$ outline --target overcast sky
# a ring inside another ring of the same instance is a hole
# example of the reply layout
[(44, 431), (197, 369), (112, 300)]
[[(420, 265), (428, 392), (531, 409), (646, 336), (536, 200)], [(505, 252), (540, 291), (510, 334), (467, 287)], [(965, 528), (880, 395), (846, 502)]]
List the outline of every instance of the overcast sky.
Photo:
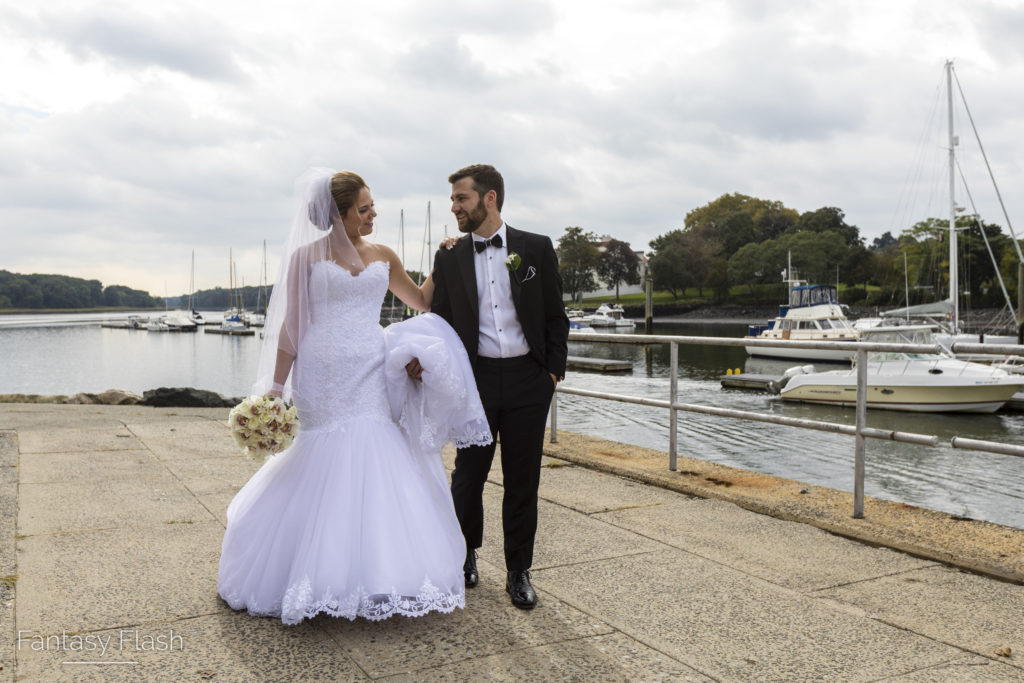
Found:
[[(353, 170), (367, 178), (378, 206), (377, 239), (396, 246), (400, 210), (405, 210), (407, 268), (418, 269), (429, 200), (434, 238), (453, 229), (446, 175), (468, 163), (493, 163), (505, 175), (507, 195), (503, 216), (510, 224), (557, 238), (571, 224), (645, 248), (653, 237), (683, 225), (685, 213), (731, 191), (779, 201), (800, 212), (836, 205), (868, 240), (946, 211), (944, 61), (952, 58), (1015, 228), (1024, 229), (1024, 3), (994, 0), (768, 1), (575, 0), (318, 2), (203, 1), (150, 3), (49, 0), (43, 4), (0, 0), (0, 270), (70, 274), (174, 296), (188, 287), (190, 254), (196, 250), (198, 287), (227, 286), (229, 247), (248, 285), (258, 280), (262, 240), (267, 240), (273, 281), (289, 217), (294, 179), (311, 164)], [(957, 113), (964, 173), (984, 220), (1005, 226), (965, 115)]]

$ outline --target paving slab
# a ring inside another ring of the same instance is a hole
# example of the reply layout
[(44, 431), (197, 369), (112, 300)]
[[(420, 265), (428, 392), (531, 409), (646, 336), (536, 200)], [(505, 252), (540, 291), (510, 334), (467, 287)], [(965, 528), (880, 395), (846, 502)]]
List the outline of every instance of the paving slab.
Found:
[(854, 494), (679, 455), (676, 472), (667, 470), (668, 455), (663, 452), (560, 431), (558, 444), (544, 443), (545, 454), (600, 471), (613, 473), (649, 484), (700, 497), (727, 501), (749, 510), (781, 519), (800, 522), (875, 545), (883, 546), (1024, 584), (1024, 530), (977, 520), (966, 520), (959, 516), (865, 496), (863, 518), (852, 518)]
[(125, 450), (140, 450), (145, 447), (120, 423), (112, 424), (102, 427), (94, 427), (67, 429), (62, 428), (54, 429), (19, 430), (19, 450), (22, 455), (36, 453), (71, 452)]
[(661, 653), (618, 633), (550, 644), (463, 661), (459, 663), (382, 679), (389, 681), (507, 681), (512, 683), (549, 681), (553, 682), (574, 681), (630, 682), (641, 681), (710, 681), (714, 680)]
[(614, 632), (609, 625), (551, 597), (529, 613), (512, 606), (504, 590), (504, 582), (482, 581), (478, 587), (467, 591), (467, 608), (448, 614), (431, 614), (421, 618), (409, 619), (398, 616), (378, 623), (359, 619), (352, 621), (321, 616), (316, 620), (360, 667), (374, 678), (418, 671), (433, 673), (435, 668), (456, 665), (497, 654), (509, 654), (544, 645), (555, 645)]
[(41, 430), (58, 426), (63, 429), (74, 428), (115, 428), (123, 424), (120, 416), (106, 406), (95, 406), (44, 404), (0, 404), (0, 429), (7, 429), (19, 431)]
[(226, 528), (226, 510), (236, 492), (232, 491), (224, 491), (215, 493), (197, 495), (196, 500), (201, 505), (217, 520), (221, 523), (222, 527)]
[(1024, 673), (1011, 666), (974, 655), (964, 654), (953, 661), (894, 677), (883, 679), (888, 683), (1010, 683), (1024, 681)]
[[(575, 512), (562, 506), (541, 500), (538, 505), (538, 529), (535, 541), (533, 568), (556, 566), (655, 551), (663, 549), (663, 544)], [(501, 504), (503, 489), (489, 484), (484, 490), (484, 545), (479, 552), (481, 557), (504, 570), (503, 535), (501, 521)]]
[(26, 430), (50, 428), (57, 426), (64, 428), (92, 428), (128, 422), (161, 422), (173, 417), (192, 420), (197, 419), (226, 422), (229, 410), (225, 408), (159, 408), (135, 405), (116, 406), (108, 405), (23, 404), (0, 403), (0, 429)]
[[(865, 610), (874, 618), (929, 636), (1015, 667), (1024, 675), (1024, 586), (992, 580), (945, 566), (936, 566), (894, 576), (884, 577), (823, 591), (821, 595), (828, 596)], [(1009, 647), (1013, 655), (1008, 658), (1000, 658), (994, 651)]]
[(224, 421), (171, 418), (157, 422), (129, 422), (126, 427), (151, 451), (160, 459), (219, 458), (239, 457), (241, 451), (234, 441), (227, 426), (226, 415)]
[(19, 534), (30, 535), (78, 530), (105, 529), (125, 526), (135, 528), (144, 525), (205, 521), (210, 520), (210, 514), (171, 473), (155, 471), (143, 477), (126, 480), (91, 480), (26, 484), (20, 486), (19, 494), (21, 511), (18, 522)]
[(15, 660), (16, 652), (14, 643), (15, 623), (15, 606), (16, 586), (18, 580), (16, 558), (16, 533), (18, 506), (17, 494), (18, 486), (18, 444), (16, 432), (0, 431), (0, 667), (0, 681), (12, 681), (15, 671)]
[(539, 494), (541, 498), (585, 514), (591, 514), (631, 508), (654, 506), (691, 498), (676, 492), (646, 485), (617, 476), (572, 465), (561, 460), (550, 458), (542, 466)]
[(233, 495), (251, 478), (262, 464), (240, 454), (234, 457), (197, 458), (164, 460), (160, 463), (193, 494), (199, 496), (216, 493), (229, 492)]
[(43, 453), (23, 453), (20, 462), (20, 480), (22, 484), (38, 484), (62, 482), (99, 481), (117, 481), (130, 480), (158, 475), (165, 469), (147, 449), (134, 450), (86, 451)]
[(190, 524), (165, 524), (97, 531), (40, 535), (20, 539), (18, 543), (17, 628), (49, 633), (91, 631), (213, 613), (227, 609), (216, 593), (216, 579), (224, 528), (218, 521), (201, 521)]
[(728, 680), (792, 681), (797, 680), (874, 680), (937, 665), (950, 660), (959, 650), (931, 639), (832, 607), (828, 604), (676, 550), (665, 551), (535, 571), (535, 583), (544, 590), (712, 678)]
[[(87, 651), (73, 651), (56, 641), (44, 650), (45, 641), (33, 640), (34, 634), (24, 634), (19, 652), (18, 675), (20, 680), (43, 681), (93, 681), (105, 683), (147, 681), (268, 681), (286, 683), (299, 680), (316, 681), (365, 681), (369, 679), (320, 628), (308, 623), (285, 627), (278, 620), (242, 617), (226, 607), (218, 614), (152, 624), (130, 625), (80, 634), (93, 648)], [(77, 661), (97, 662), (93, 664), (73, 664)], [(63, 643), (75, 643), (73, 637)]]
[(815, 527), (756, 514), (724, 501), (680, 497), (677, 502), (650, 507), (641, 507), (595, 515), (599, 519), (623, 529), (627, 529), (782, 586), (805, 591), (811, 591), (936, 565), (936, 563), (885, 548), (877, 548), (832, 534)]

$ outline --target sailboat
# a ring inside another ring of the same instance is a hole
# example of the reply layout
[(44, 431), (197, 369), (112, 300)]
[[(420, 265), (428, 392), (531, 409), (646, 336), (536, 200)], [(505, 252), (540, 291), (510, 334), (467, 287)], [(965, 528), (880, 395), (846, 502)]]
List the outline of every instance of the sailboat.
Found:
[[(954, 357), (948, 349), (956, 341), (979, 342), (977, 336), (964, 334), (960, 324), (958, 306), (958, 275), (956, 217), (959, 209), (954, 200), (957, 139), (953, 132), (952, 99), (952, 62), (946, 62), (946, 71), (949, 112), (949, 278), (950, 296), (946, 301), (887, 312), (887, 317), (934, 314), (945, 311), (949, 316), (949, 327), (941, 331), (930, 325), (903, 325), (896, 327), (868, 327), (860, 330), (861, 341), (928, 344), (938, 342), (943, 350), (936, 354), (896, 353), (870, 353), (867, 359), (866, 403), (868, 408), (918, 412), (995, 412), (1024, 387), (1024, 375), (1010, 373), (1003, 369)], [(857, 399), (857, 369), (815, 372), (812, 366), (790, 368), (774, 387), (783, 400), (855, 407)], [(1015, 337), (1001, 343), (1016, 343)], [(986, 341), (997, 343), (991, 336)]]
[(192, 257), (192, 278), (190, 282), (190, 294), (188, 304), (189, 311), (178, 309), (165, 311), (163, 315), (154, 320), (150, 320), (146, 327), (147, 330), (155, 332), (195, 332), (200, 323), (195, 320), (191, 312), (191, 295), (194, 285), (194, 251)]
[[(957, 163), (955, 154), (960, 138), (954, 132), (953, 101), (953, 62), (948, 60), (945, 64), (946, 94), (948, 125), (948, 180), (949, 202), (948, 234), (949, 254), (949, 296), (946, 300), (887, 311), (881, 314), (882, 319), (916, 318), (938, 323), (942, 329), (936, 333), (935, 340), (947, 348), (956, 342), (1005, 344), (1017, 344), (1017, 337), (1013, 335), (981, 335), (964, 333), (959, 314), (959, 296), (958, 249), (956, 216), (965, 209), (957, 205), (955, 196)], [(1019, 261), (1024, 263), (1024, 257), (992, 172), (968, 108), (967, 113), (1005, 218)], [(994, 264), (995, 272), (1015, 327), (1020, 324), (999, 270), (998, 264)], [(985, 231), (980, 230), (991, 257), (992, 253)], [(966, 110), (966, 98), (962, 99)]]
[(266, 308), (268, 304), (267, 289), (267, 271), (266, 242), (264, 239), (263, 244), (263, 256), (261, 268), (261, 282), (257, 292), (257, 299), (256, 310), (252, 312), (243, 313), (243, 321), (248, 325), (254, 327), (263, 327), (265, 323)]
[(190, 314), (190, 320), (197, 325), (205, 325), (205, 320), (201, 314), (196, 310), (194, 302), (195, 288), (195, 253), (193, 249), (191, 256), (191, 265), (189, 289), (189, 294), (187, 302), (187, 309)]

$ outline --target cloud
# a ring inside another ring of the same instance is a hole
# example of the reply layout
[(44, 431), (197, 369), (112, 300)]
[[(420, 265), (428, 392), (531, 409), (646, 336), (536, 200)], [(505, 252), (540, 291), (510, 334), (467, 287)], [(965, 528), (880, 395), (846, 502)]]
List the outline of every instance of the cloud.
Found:
[[(0, 230), (5, 238), (4, 268), (131, 274), (126, 284), (162, 293), (164, 280), (183, 279), (192, 248), (197, 250), (201, 282), (225, 280), (227, 249), (254, 279), (264, 238), (274, 260), (290, 215), (292, 181), (311, 164), (356, 170), (369, 181), (380, 213), (378, 238), (395, 245), (400, 211), (405, 210), (408, 241), (422, 230), (429, 200), (435, 236), (450, 219), (446, 175), (469, 162), (493, 162), (505, 175), (508, 192), (504, 215), (515, 225), (557, 237), (574, 224), (645, 247), (651, 238), (681, 225), (687, 212), (731, 191), (780, 201), (801, 212), (836, 205), (869, 237), (904, 227), (891, 221), (925, 123), (942, 87), (941, 62), (953, 55), (1000, 181), (1011, 188), (1024, 178), (1019, 155), (1024, 92), (1014, 86), (1024, 75), (1014, 31), (1016, 16), (992, 1), (964, 10), (955, 3), (813, 2), (622, 2), (596, 3), (530, 1), (512, 6), (462, 0), (428, 3), (403, 0), (353, 11), (342, 3), (314, 2), (302, 9), (260, 7), (224, 0), (202, 6), (105, 5), (54, 0), (41, 10), (0, 9), (0, 59), (20, 66), (0, 99)], [(963, 151), (972, 140), (959, 120)]]
[(49, 11), (45, 9), (34, 15), (9, 9), (5, 11), (5, 20), (15, 23), (30, 37), (54, 43), (81, 60), (98, 59), (117, 67), (132, 69), (161, 68), (203, 80), (237, 82), (246, 79), (235, 58), (229, 27), (203, 12), (170, 12), (159, 17), (139, 12), (136, 5), (108, 5), (100, 9)]

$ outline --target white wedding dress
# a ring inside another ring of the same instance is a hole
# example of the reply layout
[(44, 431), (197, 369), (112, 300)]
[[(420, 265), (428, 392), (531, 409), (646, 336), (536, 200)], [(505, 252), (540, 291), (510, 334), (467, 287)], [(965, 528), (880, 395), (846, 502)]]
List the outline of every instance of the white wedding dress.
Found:
[[(230, 502), (218, 578), (218, 593), (232, 607), (294, 624), (322, 612), (335, 616), (380, 620), (394, 615), (419, 616), (435, 610), (447, 613), (464, 606), (465, 543), (456, 518), (439, 452), (442, 442), (453, 437), (459, 445), (490, 442), (466, 355), (454, 332), (435, 315), (421, 316), (383, 330), (379, 324), (380, 307), (388, 284), (388, 263), (372, 262), (357, 277), (328, 260), (312, 267), (310, 291), (324, 292), (325, 300), (311, 301), (312, 321), (301, 342), (293, 370), (292, 387), (301, 426), (292, 447), (268, 460)], [(425, 369), (422, 385), (405, 378), (404, 364), (412, 356), (419, 357)], [(476, 414), (469, 421), (459, 410)]]

